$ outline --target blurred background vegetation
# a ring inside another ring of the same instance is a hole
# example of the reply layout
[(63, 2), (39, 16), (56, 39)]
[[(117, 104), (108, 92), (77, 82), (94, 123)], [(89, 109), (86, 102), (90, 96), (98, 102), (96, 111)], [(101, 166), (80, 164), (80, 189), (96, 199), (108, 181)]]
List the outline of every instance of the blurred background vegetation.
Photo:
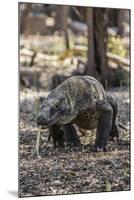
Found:
[(104, 87), (125, 85), (129, 85), (129, 78), (130, 64), (129, 60), (130, 50), (129, 46), (130, 34), (130, 11), (126, 9), (98, 8), (93, 8), (73, 6), (67, 6), (43, 4), (19, 3), (20, 25), (20, 84), (21, 88), (26, 87), (31, 87), (36, 86), (36, 88), (44, 88), (48, 91), (50, 79), (56, 74), (59, 76), (84, 75), (88, 74), (95, 77), (103, 83)]

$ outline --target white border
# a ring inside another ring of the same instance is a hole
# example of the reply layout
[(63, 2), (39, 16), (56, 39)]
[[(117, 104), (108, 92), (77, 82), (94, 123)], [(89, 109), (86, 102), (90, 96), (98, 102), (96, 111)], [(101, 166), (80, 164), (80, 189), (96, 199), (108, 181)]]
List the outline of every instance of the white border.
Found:
[[(11, 0), (9, 1), (5, 0), (0, 3), (1, 8), (0, 15), (0, 54), (0, 129), (1, 127), (0, 134), (0, 200), (7, 200), (18, 199), (13, 193), (17, 192), (18, 182), (17, 180), (18, 176), (18, 114), (18, 52), (18, 1), (16, 0)], [(132, 132), (131, 134), (132, 138), (132, 154), (131, 152), (132, 161), (131, 165), (132, 165), (132, 192), (128, 192), (99, 193), (79, 195), (69, 195), (55, 196), (47, 197), (49, 196), (29, 198), (29, 200), (34, 199), (69, 199), (90, 199), (98, 199), (109, 200), (113, 199), (115, 200), (120, 198), (123, 199), (131, 199), (134, 194), (134, 183), (133, 185), (134, 169), (133, 162), (134, 158), (133, 154), (134, 146), (133, 142), (134, 140), (133, 132), (134, 128), (134, 120), (132, 115), (132, 128), (131, 126)], [(132, 4), (132, 0), (123, 1), (111, 0), (99, 1), (101, 0), (66, 0), (62, 1), (56, 0), (50, 0), (40, 1), (34, 0), (32, 1), (28, 0), (28, 2), (48, 3), (57, 4), (78, 5), (99, 7), (128, 8), (132, 8), (132, 33), (134, 33), (133, 25), (134, 23), (134, 8)], [(133, 58), (131, 68), (132, 70), (131, 77), (131, 97), (132, 105), (131, 110), (134, 110), (134, 93), (133, 89), (134, 83), (134, 64)], [(132, 52), (131, 57), (134, 58), (133, 51), (134, 53), (133, 44), (133, 37), (132, 39)], [(21, 199), (27, 199), (26, 197)]]
[[(43, 0), (45, 1), (41, 0), (35, 0), (34, 2), (47, 3), (48, 2), (50, 4), (57, 4), (76, 5), (85, 6), (100, 7), (105, 7), (120, 8), (131, 8), (131, 2), (130, 0), (128, 1), (124, 1), (120, 2), (122, 1), (112, 0), (113, 1), (107, 0), (100, 1), (98, 0), (81, 0), (83, 1), (79, 0)], [(33, 2), (34, 1), (30, 0), (27, 2)], [(26, 2), (28, 1), (25, 0), (22, 2)]]

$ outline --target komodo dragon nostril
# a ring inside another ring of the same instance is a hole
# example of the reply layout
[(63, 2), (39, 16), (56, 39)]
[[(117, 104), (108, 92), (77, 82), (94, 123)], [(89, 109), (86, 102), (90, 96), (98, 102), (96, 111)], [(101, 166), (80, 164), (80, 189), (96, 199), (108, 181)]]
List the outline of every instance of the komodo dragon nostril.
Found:
[(41, 117), (43, 116), (38, 116), (36, 119), (37, 125), (42, 125), (42, 124), (45, 120)]

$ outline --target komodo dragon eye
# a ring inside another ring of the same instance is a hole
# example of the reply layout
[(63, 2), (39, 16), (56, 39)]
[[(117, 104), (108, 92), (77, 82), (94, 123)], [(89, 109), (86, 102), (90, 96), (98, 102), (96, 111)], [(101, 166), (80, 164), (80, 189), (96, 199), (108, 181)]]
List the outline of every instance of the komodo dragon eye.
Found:
[(59, 104), (57, 104), (53, 106), (53, 109), (58, 109), (59, 108)]

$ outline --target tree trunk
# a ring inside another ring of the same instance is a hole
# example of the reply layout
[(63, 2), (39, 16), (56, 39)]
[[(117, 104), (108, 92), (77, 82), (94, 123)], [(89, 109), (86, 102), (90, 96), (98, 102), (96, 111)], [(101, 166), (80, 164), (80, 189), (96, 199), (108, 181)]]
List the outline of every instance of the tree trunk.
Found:
[(106, 50), (107, 37), (107, 33), (104, 17), (104, 9), (96, 8), (94, 10), (94, 31), (95, 37), (94, 35), (95, 41), (95, 55), (96, 67), (100, 76), (105, 77), (106, 72), (107, 68)]
[(129, 31), (130, 17), (130, 11), (127, 9), (120, 9), (118, 12), (118, 25), (119, 33), (121, 36), (122, 37), (129, 36)]
[(64, 32), (65, 44), (67, 51), (69, 48), (69, 37), (67, 27), (67, 20), (69, 13), (69, 6), (57, 6), (56, 9), (56, 20), (55, 29), (60, 30)]
[(107, 68), (106, 49), (107, 36), (105, 18), (105, 9), (97, 8), (87, 8), (87, 15), (88, 33), (88, 61), (85, 73), (96, 77), (98, 75), (104, 82), (105, 85), (105, 77)]
[(56, 20), (55, 29), (60, 30), (64, 30), (65, 26), (66, 28), (68, 14), (69, 12), (69, 6), (57, 6), (56, 9)]
[(90, 75), (96, 77), (95, 61), (95, 57), (94, 52), (95, 54), (94, 49), (95, 51), (94, 46), (94, 32), (93, 17), (93, 8), (87, 8), (87, 17), (88, 33), (88, 63), (86, 68), (86, 72), (85, 73)]
[(32, 8), (31, 4), (27, 4), (25, 9), (22, 13), (21, 19), (20, 23), (21, 21), (20, 26), (20, 33), (25, 33), (26, 29), (27, 19), (29, 14), (32, 10)]

